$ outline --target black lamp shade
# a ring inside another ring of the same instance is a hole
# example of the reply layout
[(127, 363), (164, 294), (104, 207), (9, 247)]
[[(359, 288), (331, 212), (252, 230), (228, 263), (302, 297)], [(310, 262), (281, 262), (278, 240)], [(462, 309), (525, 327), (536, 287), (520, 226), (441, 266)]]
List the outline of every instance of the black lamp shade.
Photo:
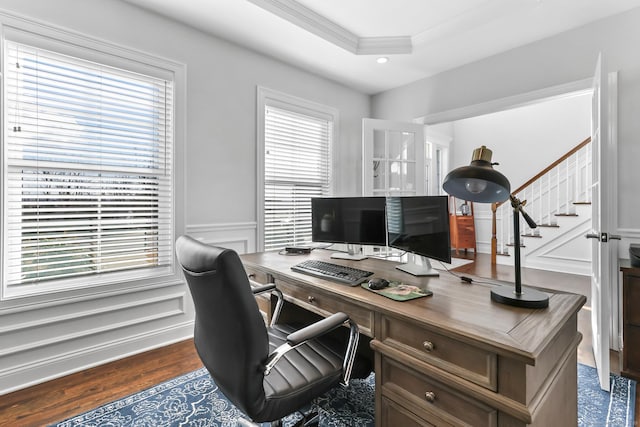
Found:
[(501, 202), (507, 200), (510, 195), (510, 184), (507, 178), (499, 172), (494, 170), (490, 161), (492, 151), (483, 146), (475, 151), (470, 165), (457, 168), (447, 174), (443, 183), (443, 189), (449, 194), (457, 198), (474, 202), (488, 203)]

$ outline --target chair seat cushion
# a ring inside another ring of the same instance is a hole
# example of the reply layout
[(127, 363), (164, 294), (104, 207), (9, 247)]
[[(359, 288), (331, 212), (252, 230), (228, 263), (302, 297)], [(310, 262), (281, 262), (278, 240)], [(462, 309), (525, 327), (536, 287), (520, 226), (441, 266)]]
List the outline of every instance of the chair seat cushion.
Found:
[[(270, 408), (265, 412), (284, 413), (293, 412), (317, 396), (329, 390), (338, 384), (342, 378), (342, 356), (320, 341), (316, 340), (302, 345), (288, 352), (276, 365), (269, 375), (265, 376), (263, 382), (266, 400), (265, 409)], [(270, 352), (285, 342), (288, 334), (297, 330), (289, 325), (276, 325), (268, 328)]]

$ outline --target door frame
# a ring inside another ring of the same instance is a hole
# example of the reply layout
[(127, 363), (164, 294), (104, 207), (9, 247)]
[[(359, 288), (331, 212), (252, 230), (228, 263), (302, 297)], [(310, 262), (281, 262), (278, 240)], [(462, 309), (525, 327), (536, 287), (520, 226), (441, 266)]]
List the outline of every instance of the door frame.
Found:
[[(423, 116), (415, 119), (426, 126), (455, 121), (507, 110), (562, 98), (581, 93), (585, 94), (592, 93), (593, 77), (584, 79), (480, 103)], [(609, 123), (609, 140), (613, 142), (609, 147), (610, 151), (606, 159), (608, 163), (601, 166), (604, 173), (616, 173), (617, 169), (617, 72), (609, 72), (606, 77), (610, 86), (608, 99)], [(619, 352), (622, 343), (621, 318), (621, 296), (618, 273), (610, 270), (610, 292), (611, 311), (610, 334), (610, 348)], [(618, 204), (611, 204), (610, 223), (607, 232), (619, 234), (617, 219)], [(613, 201), (617, 200), (618, 190), (617, 179), (612, 179), (607, 190)], [(617, 259), (615, 259), (611, 265), (617, 265)]]

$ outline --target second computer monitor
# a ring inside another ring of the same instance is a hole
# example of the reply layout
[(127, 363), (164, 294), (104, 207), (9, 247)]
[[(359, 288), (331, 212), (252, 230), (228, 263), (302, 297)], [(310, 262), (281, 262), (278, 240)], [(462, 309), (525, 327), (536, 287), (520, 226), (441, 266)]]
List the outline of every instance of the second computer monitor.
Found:
[(388, 240), (389, 246), (397, 249), (401, 249), (424, 258), (421, 263), (408, 263), (397, 267), (402, 270), (418, 276), (425, 275), (438, 275), (436, 271), (431, 268), (429, 259), (451, 263), (450, 231), (449, 226), (449, 204), (447, 196), (407, 196), (403, 197), (388, 197), (386, 201)]

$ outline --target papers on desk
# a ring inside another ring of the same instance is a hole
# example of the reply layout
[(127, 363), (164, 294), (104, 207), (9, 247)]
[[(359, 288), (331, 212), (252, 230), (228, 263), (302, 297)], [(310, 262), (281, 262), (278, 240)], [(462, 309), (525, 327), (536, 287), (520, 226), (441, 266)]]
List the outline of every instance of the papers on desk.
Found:
[(409, 285), (396, 281), (390, 281), (389, 286), (379, 290), (370, 289), (367, 282), (362, 283), (361, 287), (367, 290), (397, 301), (405, 301), (432, 295), (431, 291), (423, 289), (413, 285)]

